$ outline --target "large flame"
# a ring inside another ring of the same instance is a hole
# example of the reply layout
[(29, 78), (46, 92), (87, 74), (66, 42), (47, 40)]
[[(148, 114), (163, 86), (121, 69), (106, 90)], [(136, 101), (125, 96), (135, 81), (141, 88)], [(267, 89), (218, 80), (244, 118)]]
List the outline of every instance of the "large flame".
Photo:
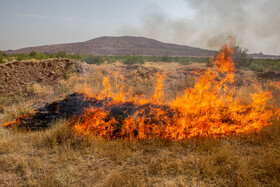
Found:
[[(171, 102), (164, 103), (164, 94), (162, 90), (163, 86), (164, 75), (158, 75), (158, 79), (153, 96), (149, 99), (142, 97), (132, 96), (131, 92), (125, 93), (122, 88), (116, 93), (112, 93), (110, 84), (106, 77), (103, 82), (104, 89), (96, 98), (101, 99), (112, 98), (103, 108), (93, 108), (87, 111), (75, 122), (73, 127), (77, 135), (88, 135), (94, 137), (100, 137), (108, 139), (116, 138), (135, 139), (145, 139), (156, 138), (178, 140), (187, 139), (200, 136), (203, 137), (207, 136), (218, 137), (229, 135), (245, 134), (261, 130), (262, 128), (271, 124), (271, 119), (275, 115), (275, 111), (272, 107), (267, 105), (267, 101), (272, 98), (271, 93), (262, 91), (252, 94), (252, 103), (246, 105), (241, 102), (237, 94), (233, 85), (234, 81), (235, 69), (232, 58), (233, 50), (231, 45), (225, 45), (212, 61), (213, 67), (200, 74), (193, 88), (189, 88), (185, 90), (183, 95), (178, 97)], [(104, 108), (112, 107), (124, 103), (132, 103), (137, 106), (137, 111), (131, 116), (127, 116), (121, 121), (115, 117), (108, 118), (109, 111)], [(152, 104), (147, 110), (146, 104)]]
[[(225, 45), (212, 61), (212, 67), (203, 72), (196, 72), (199, 75), (193, 88), (187, 88), (182, 95), (170, 102), (165, 102), (163, 88), (164, 75), (157, 74), (158, 78), (154, 93), (150, 98), (134, 95), (131, 89), (125, 92), (124, 86), (116, 84), (117, 92), (113, 92), (108, 77), (103, 80), (104, 89), (97, 95), (91, 95), (88, 88), (84, 88), (82, 91), (88, 98), (103, 101), (101, 106), (92, 106), (92, 108), (85, 110), (82, 115), (76, 116), (71, 119), (73, 129), (76, 135), (83, 135), (100, 138), (113, 139), (117, 138), (132, 139), (147, 139), (156, 138), (174, 140), (181, 140), (196, 137), (204, 137), (208, 136), (215, 137), (252, 133), (260, 130), (264, 127), (272, 124), (272, 120), (279, 109), (273, 107), (267, 104), (267, 101), (273, 97), (271, 93), (260, 90), (252, 95), (252, 102), (246, 105), (242, 103), (234, 86), (235, 67), (232, 58), (233, 50), (231, 45)], [(3, 126), (19, 125), (24, 116), (18, 118), (16, 122), (7, 123)], [(121, 113), (116, 115), (110, 115), (114, 107), (120, 108)], [(118, 77), (117, 72), (113, 76)]]

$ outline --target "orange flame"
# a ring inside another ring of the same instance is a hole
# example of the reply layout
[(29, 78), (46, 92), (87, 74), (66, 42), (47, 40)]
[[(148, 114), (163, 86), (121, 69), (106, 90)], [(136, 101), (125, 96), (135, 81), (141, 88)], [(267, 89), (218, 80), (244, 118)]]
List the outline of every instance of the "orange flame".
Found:
[[(233, 50), (231, 45), (225, 45), (212, 61), (214, 68), (209, 68), (204, 72), (196, 72), (199, 76), (193, 88), (187, 88), (182, 96), (178, 96), (173, 101), (169, 102), (164, 101), (163, 83), (164, 75), (157, 74), (158, 79), (156, 84), (154, 93), (150, 99), (143, 96), (137, 96), (133, 95), (131, 90), (126, 93), (124, 87), (116, 84), (117, 93), (114, 93), (108, 78), (103, 79), (103, 90), (96, 96), (89, 95), (89, 89), (85, 87), (82, 91), (89, 97), (95, 97), (100, 100), (104, 100), (109, 101), (101, 108), (99, 107), (88, 109), (79, 117), (72, 119), (73, 129), (76, 135), (83, 135), (93, 137), (109, 139), (121, 138), (128, 139), (145, 139), (158, 138), (172, 140), (178, 140), (189, 139), (195, 137), (204, 137), (208, 136), (215, 137), (219, 137), (231, 135), (245, 134), (261, 130), (264, 127), (272, 124), (272, 119), (280, 109), (274, 108), (266, 103), (272, 97), (272, 93), (259, 90), (257, 93), (252, 94), (252, 103), (246, 105), (241, 102), (237, 94), (233, 85), (234, 81), (235, 69), (232, 58)], [(136, 111), (131, 115), (125, 112), (120, 116), (108, 117), (110, 110), (107, 109), (122, 104), (132, 104), (136, 107)], [(9, 126), (15, 123), (7, 123), (3, 126)], [(21, 121), (19, 117), (16, 123), (17, 124)], [(113, 74), (117, 77), (119, 75)]]
[(3, 126), (4, 127), (8, 128), (19, 125), (23, 119), (24, 119), (31, 116), (31, 114), (27, 114), (25, 115), (19, 116), (16, 120), (16, 121), (11, 122), (11, 121), (4, 123)]
[[(138, 106), (142, 106), (147, 103), (153, 103), (162, 107), (155, 107), (149, 108), (149, 115), (145, 114), (141, 108), (132, 116), (129, 116), (123, 120), (119, 126), (117, 120), (113, 118), (107, 121), (105, 119), (109, 112), (104, 110), (94, 109), (88, 110), (73, 126), (76, 133), (81, 135), (89, 135), (95, 137), (101, 137), (109, 139), (122, 137), (128, 139), (136, 139), (157, 138), (177, 140), (187, 139), (199, 136), (203, 137), (207, 136), (218, 137), (236, 134), (244, 134), (261, 130), (262, 128), (271, 124), (271, 119), (275, 114), (272, 106), (267, 106), (267, 101), (272, 98), (271, 93), (260, 91), (252, 95), (253, 102), (248, 105), (242, 104), (236, 94), (232, 83), (234, 83), (235, 67), (232, 59), (233, 51), (231, 45), (225, 45), (212, 63), (215, 68), (209, 69), (199, 76), (193, 88), (186, 89), (183, 96), (178, 96), (174, 101), (165, 104), (175, 113), (171, 117), (163, 107), (164, 94), (162, 90), (164, 75), (159, 75), (154, 94), (150, 99), (137, 98), (133, 98), (128, 94), (121, 92), (123, 97), (117, 97), (109, 91), (110, 89), (108, 79), (105, 79), (104, 90), (98, 96), (99, 99), (104, 98), (104, 92), (113, 99), (111, 104), (116, 101), (123, 103), (131, 101)], [(120, 130), (116, 133), (112, 133), (118, 128)]]

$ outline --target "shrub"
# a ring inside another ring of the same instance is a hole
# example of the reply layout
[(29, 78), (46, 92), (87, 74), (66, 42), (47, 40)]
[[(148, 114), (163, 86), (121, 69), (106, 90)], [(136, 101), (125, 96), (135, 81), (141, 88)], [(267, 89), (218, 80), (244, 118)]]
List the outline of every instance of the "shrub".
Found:
[(280, 69), (280, 60), (278, 59), (253, 59), (249, 67), (251, 69), (255, 71), (260, 71), (271, 70), (275, 70), (279, 71)]
[(72, 54), (74, 55), (70, 55), (70, 57), (71, 59), (80, 60), (82, 59), (82, 55), (78, 54)]
[(0, 63), (4, 63), (5, 62), (4, 59), (2, 52), (0, 50)]
[(125, 56), (125, 58), (123, 62), (125, 64), (144, 64), (144, 60), (143, 57), (139, 56)]
[(56, 56), (57, 58), (61, 57), (59, 58), (65, 58), (67, 54), (65, 51), (61, 51), (57, 53)]
[(162, 62), (171, 62), (172, 60), (172, 58), (166, 55), (162, 57)]
[(251, 63), (249, 67), (251, 69), (254, 71), (260, 72), (264, 71), (264, 66), (260, 63), (256, 63), (258, 62), (254, 63)]
[(35, 59), (40, 60), (49, 58), (44, 54), (42, 53), (38, 53), (35, 57)]
[(19, 61), (25, 60), (29, 59), (29, 55), (27, 54), (21, 53), (23, 54), (18, 54), (16, 59)]
[(236, 67), (238, 68), (243, 67), (249, 67), (252, 61), (252, 58), (249, 58), (248, 55), (248, 50), (247, 48), (243, 48), (239, 46), (234, 46), (234, 50), (233, 59), (234, 62)]
[(86, 62), (89, 64), (95, 64), (99, 65), (103, 63), (104, 61), (102, 57), (102, 56), (89, 55), (85, 57), (84, 60)]
[(43, 53), (39, 53), (32, 51), (29, 55), (30, 57), (38, 60), (46, 59), (49, 57), (47, 55)]
[(3, 63), (5, 63), (3, 56), (0, 56), (0, 64)]
[(35, 57), (38, 53), (34, 51), (33, 51), (31, 52), (30, 52), (29, 56), (31, 57)]

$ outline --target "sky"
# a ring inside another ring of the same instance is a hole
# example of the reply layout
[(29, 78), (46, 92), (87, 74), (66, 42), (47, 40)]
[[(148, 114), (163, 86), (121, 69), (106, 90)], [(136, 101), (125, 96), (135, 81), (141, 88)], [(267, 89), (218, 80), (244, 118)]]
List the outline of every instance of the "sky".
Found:
[(147, 37), (166, 42), (186, 45), (208, 49), (218, 50), (227, 40), (229, 36), (234, 37), (238, 45), (248, 48), (251, 53), (260, 53), (280, 55), (280, 16), (279, 12), (280, 8), (280, 0), (117, 0), (24, 0), (0, 0), (0, 50), (16, 49), (24, 47), (85, 41), (102, 36), (122, 36), (126, 35)]

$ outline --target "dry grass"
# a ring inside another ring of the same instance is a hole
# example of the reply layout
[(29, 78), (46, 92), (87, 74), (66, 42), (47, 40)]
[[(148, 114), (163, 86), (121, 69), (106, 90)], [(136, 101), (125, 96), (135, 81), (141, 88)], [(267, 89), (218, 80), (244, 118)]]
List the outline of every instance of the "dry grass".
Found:
[[(200, 138), (177, 142), (158, 140), (149, 140), (125, 142), (121, 140), (107, 141), (74, 136), (66, 120), (55, 122), (53, 127), (45, 131), (25, 133), (11, 131), (0, 127), (0, 186), (138, 186), (280, 186), (280, 124), (277, 122), (257, 133), (236, 137), (225, 137), (220, 139), (206, 138)], [(125, 77), (125, 82), (128, 87), (132, 87), (135, 93), (144, 93), (151, 94), (156, 77), (155, 72), (166, 72), (166, 89), (168, 99), (174, 98), (176, 93), (193, 84), (193, 79), (181, 65), (155, 64), (148, 63), (143, 66), (127, 70), (121, 65), (111, 65), (93, 66), (93, 72), (82, 76), (73, 75), (66, 81), (61, 81), (58, 86), (51, 91), (39, 86), (30, 90), (32, 97), (25, 98), (17, 105), (6, 106), (1, 123), (13, 119), (18, 115), (28, 113), (32, 108), (32, 104), (56, 97), (63, 97), (75, 90), (79, 90), (86, 86), (91, 87), (96, 94), (102, 89), (102, 81), (105, 76), (109, 76), (111, 81), (116, 81), (116, 77), (109, 72), (116, 71), (121, 72), (118, 80), (122, 82), (121, 76)], [(245, 85), (243, 89), (244, 102), (248, 102), (247, 93), (253, 89)], [(280, 93), (274, 91), (276, 95)]]
[[(197, 139), (179, 142), (173, 142), (157, 140), (124, 142), (120, 140), (113, 141), (97, 140), (90, 140), (85, 138), (73, 136), (72, 132), (64, 121), (60, 121), (52, 128), (44, 132), (22, 133), (14, 133), (1, 128), (0, 137), (0, 180), (3, 185), (31, 185), (52, 186), (86, 186), (90, 185), (97, 186), (147, 186), (151, 185), (160, 186), (210, 186), (214, 185), (223, 186), (275, 186), (280, 185), (280, 140), (279, 135), (280, 131), (279, 123), (267, 128), (260, 132), (250, 136), (216, 139)], [(14, 176), (7, 180), (5, 176)]]
[(51, 86), (47, 86), (41, 85), (38, 83), (33, 83), (27, 86), (27, 94), (30, 96), (35, 97), (44, 98), (50, 95), (53, 95), (54, 93), (53, 88)]

